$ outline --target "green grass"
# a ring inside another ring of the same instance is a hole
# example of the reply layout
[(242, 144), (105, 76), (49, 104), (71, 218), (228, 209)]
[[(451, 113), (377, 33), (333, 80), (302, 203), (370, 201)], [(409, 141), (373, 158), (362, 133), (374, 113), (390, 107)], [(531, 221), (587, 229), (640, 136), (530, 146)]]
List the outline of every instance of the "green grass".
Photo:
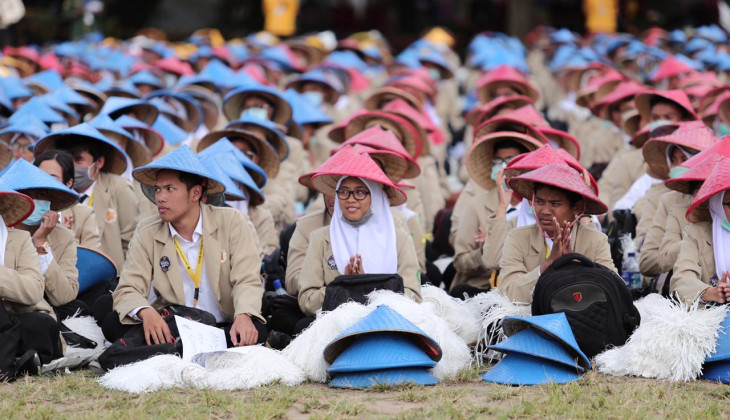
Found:
[(107, 390), (96, 384), (96, 378), (84, 371), (56, 377), (25, 378), (11, 384), (0, 384), (0, 411), (3, 419), (60, 419), (69, 418), (92, 419), (143, 418), (224, 419), (234, 418), (257, 419), (303, 418), (328, 419), (397, 418), (407, 420), (418, 418), (456, 419), (499, 418), (633, 418), (730, 418), (730, 387), (703, 381), (687, 383), (674, 383), (635, 378), (617, 378), (590, 372), (579, 381), (568, 384), (531, 387), (508, 387), (480, 382), (478, 368), (471, 368), (437, 386), (425, 387), (406, 385), (395, 387), (377, 387), (367, 390), (335, 390), (322, 384), (308, 384), (290, 388), (278, 384), (253, 390), (233, 392), (189, 389), (171, 389), (148, 394), (136, 395)]

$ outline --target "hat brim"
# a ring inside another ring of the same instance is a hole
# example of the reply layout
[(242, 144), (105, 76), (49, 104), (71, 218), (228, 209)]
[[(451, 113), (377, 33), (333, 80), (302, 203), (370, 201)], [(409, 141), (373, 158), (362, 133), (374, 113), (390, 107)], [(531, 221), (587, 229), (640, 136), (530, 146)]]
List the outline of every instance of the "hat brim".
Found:
[(413, 133), (409, 132), (405, 127), (411, 123), (398, 115), (385, 112), (377, 111), (373, 111), (353, 118), (347, 125), (345, 129), (345, 136), (348, 139), (370, 127), (378, 125), (388, 130), (392, 131), (401, 142), (411, 157), (416, 158), (423, 153), (423, 145), (421, 141), (415, 137)]
[(706, 360), (703, 366), (703, 370), (701, 378), (705, 380), (726, 384), (730, 384), (730, 361), (727, 360), (715, 362), (709, 362)]
[(136, 116), (135, 118), (151, 126), (160, 114), (158, 108), (151, 104), (145, 103), (138, 103), (121, 107), (113, 111), (109, 112), (109, 116), (114, 120), (123, 115), (127, 115), (133, 112)]
[(401, 99), (408, 103), (410, 106), (419, 111), (422, 109), (422, 105), (418, 98), (402, 89), (387, 86), (378, 89), (374, 92), (364, 101), (363, 106), (369, 110), (377, 110), (381, 109), (381, 103), (386, 100), (389, 101), (395, 99)]
[(504, 132), (494, 132), (478, 138), (471, 147), (467, 154), (466, 162), (467, 170), (471, 177), (478, 185), (487, 190), (493, 189), (496, 185), (495, 181), (491, 179), (492, 164), (492, 160), (494, 156), (494, 146), (501, 141), (509, 140), (514, 141), (526, 147), (528, 151), (534, 151), (542, 145), (539, 141), (527, 135), (519, 133), (506, 131)]
[(35, 157), (47, 150), (56, 149), (59, 141), (66, 138), (73, 138), (86, 140), (103, 146), (109, 152), (113, 155), (111, 159), (107, 159), (102, 169), (114, 174), (119, 175), (123, 174), (127, 168), (127, 161), (124, 153), (119, 146), (112, 144), (110, 140), (105, 141), (98, 138), (78, 133), (53, 133), (46, 136), (39, 140), (35, 147), (34, 151)]
[(280, 169), (280, 163), (278, 155), (272, 146), (265, 140), (254, 134), (241, 130), (222, 130), (207, 134), (198, 144), (196, 148), (196, 152), (200, 152), (222, 138), (228, 138), (228, 140), (235, 144), (235, 141), (246, 141), (255, 148), (259, 161), (257, 165), (263, 169), (269, 179), (276, 177)]
[(0, 191), (0, 195), (3, 197), (0, 201), (0, 212), (7, 227), (13, 227), (19, 224), (31, 215), (35, 207), (35, 205), (32, 199), (26, 195), (17, 192), (5, 191)]
[(78, 203), (79, 197), (71, 192), (52, 187), (38, 187), (36, 188), (30, 188), (16, 189), (17, 192), (28, 195), (33, 192), (41, 191), (46, 194), (44, 198), (51, 202), (50, 210), (60, 212), (72, 207)]
[(361, 372), (355, 372), (337, 375), (330, 381), (329, 385), (338, 388), (367, 388), (375, 386), (393, 386), (411, 384), (419, 385), (423, 386), (428, 385), (435, 385), (440, 382), (427, 370), (423, 368), (398, 368)]
[(533, 103), (539, 100), (540, 95), (536, 88), (526, 81), (512, 80), (496, 80), (485, 84), (477, 89), (477, 96), (481, 103), (486, 103), (497, 98), (492, 98), (489, 92), (500, 87), (508, 87), (517, 91), (519, 96), (526, 96), (531, 99)]
[(77, 260), (76, 267), (78, 271), (79, 293), (83, 292), (95, 285), (102, 282), (112, 280), (117, 276), (118, 270), (113, 260), (100, 251), (78, 245), (77, 250)]
[(353, 343), (340, 354), (327, 370), (329, 374), (369, 371), (387, 369), (408, 368), (412, 367), (433, 368), (437, 363), (428, 356), (414, 343), (408, 337), (398, 333), (383, 332), (357, 336)]
[(567, 133), (550, 127), (546, 127), (538, 129), (546, 137), (551, 138), (558, 143), (560, 147), (566, 151), (572, 156), (576, 159), (580, 159), (581, 148), (577, 140), (571, 136)]
[[(342, 171), (332, 171), (336, 173), (329, 172), (317, 173), (312, 176), (311, 183), (315, 190), (325, 195), (334, 196), (337, 184), (340, 178), (344, 176), (352, 176), (366, 179), (380, 183), (378, 179), (373, 179), (365, 175), (354, 175), (338, 173)], [(390, 206), (397, 206), (403, 204), (407, 201), (407, 196), (400, 188), (383, 185), (383, 189), (388, 199)]]
[(125, 153), (129, 156), (134, 168), (146, 165), (152, 161), (152, 154), (145, 144), (143, 145), (133, 138), (123, 136), (118, 133), (99, 128), (99, 131), (111, 140), (119, 144), (121, 139), (126, 140), (126, 145), (124, 149)]
[(547, 360), (569, 367), (580, 372), (584, 372), (585, 368), (577, 363), (575, 358), (565, 347), (562, 342), (558, 342), (550, 336), (547, 336), (532, 328), (526, 328), (508, 337), (500, 343), (488, 346), (488, 348), (494, 350), (507, 354), (519, 354)]
[(564, 365), (540, 358), (515, 353), (511, 353), (506, 355), (499, 363), (480, 376), (484, 381), (499, 384), (517, 386), (539, 385), (555, 383), (559, 384), (571, 382), (578, 380), (581, 376), (577, 371)]
[(234, 121), (240, 118), (243, 110), (243, 103), (248, 96), (259, 96), (274, 104), (274, 111), (271, 120), (280, 125), (285, 125), (292, 117), (292, 110), (290, 106), (284, 99), (269, 92), (257, 90), (247, 90), (235, 94), (225, 100), (223, 104), (223, 112), (228, 121)]

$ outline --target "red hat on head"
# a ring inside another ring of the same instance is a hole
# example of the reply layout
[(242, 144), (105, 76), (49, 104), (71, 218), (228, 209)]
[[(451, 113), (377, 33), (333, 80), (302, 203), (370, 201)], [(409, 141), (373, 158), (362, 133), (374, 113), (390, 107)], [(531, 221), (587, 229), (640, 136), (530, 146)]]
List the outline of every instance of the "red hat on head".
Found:
[(690, 168), (697, 164), (713, 153), (719, 154), (723, 156), (730, 157), (730, 136), (726, 136), (721, 139), (712, 145), (686, 161), (682, 165)]
[(401, 142), (393, 132), (381, 126), (377, 125), (366, 129), (345, 141), (341, 147), (359, 145), (367, 146), (376, 149), (383, 150), (395, 153), (402, 157), (407, 163), (407, 167), (401, 177), (404, 178), (416, 178), (421, 172), (419, 165), (413, 159)]
[(14, 47), (10, 46), (4, 48), (3, 54), (12, 57), (23, 58), (36, 64), (39, 64), (40, 55), (37, 50), (31, 47), (23, 45), (25, 46)]
[[(713, 153), (708, 156), (705, 155), (703, 160), (699, 161), (678, 177), (669, 179), (665, 181), (665, 186), (670, 189), (687, 194), (691, 194), (691, 182), (704, 182), (718, 162), (723, 156), (717, 153)], [(685, 167), (686, 161), (681, 166)]]
[(560, 130), (547, 126), (549, 127), (537, 127), (538, 130), (547, 138), (549, 142), (556, 142), (559, 148), (564, 150), (576, 159), (580, 158), (581, 147), (576, 139), (565, 131)]
[(702, 111), (701, 116), (702, 120), (707, 124), (711, 124), (713, 119), (719, 114), (721, 105), (725, 102), (730, 100), (730, 91), (724, 91), (714, 98), (713, 102)]
[(653, 82), (693, 72), (695, 71), (687, 64), (679, 60), (672, 55), (669, 55), (657, 66), (655, 71), (649, 80)]
[(642, 153), (649, 167), (648, 170), (653, 177), (665, 180), (669, 178), (669, 173), (670, 169), (667, 160), (667, 149), (673, 145), (682, 147), (697, 152), (704, 150), (716, 143), (718, 140), (707, 127), (703, 122), (699, 121), (688, 122), (680, 123), (675, 131), (667, 135), (655, 137), (646, 142), (642, 149)]
[(624, 75), (612, 68), (608, 68), (604, 73), (598, 76), (591, 78), (586, 85), (577, 92), (576, 97), (576, 104), (583, 107), (589, 107), (588, 99), (592, 96), (595, 100), (599, 100), (612, 91), (619, 84), (626, 79)]
[(352, 119), (348, 124), (345, 130), (346, 137), (349, 138), (359, 133), (372, 126), (381, 126), (393, 132), (414, 160), (423, 154), (427, 154), (428, 142), (421, 138), (420, 134), (415, 126), (407, 119), (398, 115), (389, 112), (379, 111), (369, 111)]
[(535, 127), (549, 127), (549, 123), (545, 120), (542, 114), (538, 111), (532, 105), (528, 105), (517, 109), (508, 114), (505, 114), (504, 117), (519, 120), (531, 125)]
[(596, 103), (591, 110), (596, 115), (600, 118), (606, 120), (611, 120), (610, 110), (613, 107), (619, 103), (632, 98), (639, 93), (645, 91), (645, 87), (638, 83), (633, 81), (620, 82), (611, 93), (609, 93)]
[(60, 61), (56, 55), (52, 53), (47, 53), (39, 58), (39, 62), (38, 63), (41, 68), (45, 70), (56, 70), (59, 74), (63, 74), (64, 68)]
[(380, 108), (380, 103), (385, 100), (391, 101), (400, 98), (407, 102), (409, 105), (418, 110), (422, 109), (422, 104), (419, 99), (410, 93), (402, 89), (392, 86), (385, 86), (374, 91), (364, 102), (364, 107), (369, 110), (376, 110)]
[(313, 171), (302, 175), (298, 180), (299, 183), (310, 189), (314, 189), (312, 182), (312, 177), (319, 173), (321, 171), (326, 171), (339, 166), (342, 161), (354, 159), (360, 155), (351, 145), (342, 147), (328, 159)]
[(699, 103), (698, 110), (700, 112), (704, 112), (708, 107), (712, 105), (716, 98), (726, 91), (730, 91), (730, 86), (726, 85), (715, 87), (704, 95), (701, 99)]
[(328, 137), (336, 143), (342, 143), (346, 140), (345, 131), (347, 126), (351, 120), (355, 118), (368, 112), (368, 111), (364, 109), (360, 109), (355, 111), (351, 116), (339, 124), (332, 126), (328, 132)]
[[(555, 163), (566, 163), (577, 171), (581, 173), (585, 170), (581, 164), (573, 157), (563, 149), (556, 149), (546, 144), (531, 152), (517, 156), (507, 166), (504, 172), (506, 177), (511, 177)], [(593, 190), (598, 194), (598, 189), (597, 182), (590, 176)]]
[(480, 102), (486, 103), (493, 99), (490, 95), (490, 91), (498, 86), (508, 86), (513, 88), (521, 94), (529, 97), (536, 101), (539, 99), (539, 92), (525, 77), (525, 76), (514, 68), (506, 65), (501, 65), (486, 73), (477, 80), (476, 87), (476, 94)]
[(654, 97), (662, 98), (672, 102), (685, 111), (690, 116), (696, 119), (699, 119), (688, 97), (684, 91), (680, 90), (667, 90), (663, 91), (657, 90), (649, 90), (644, 92), (637, 94), (635, 98), (636, 107), (641, 116), (642, 125), (646, 125), (650, 121), (651, 111), (651, 99)]
[(385, 173), (394, 183), (398, 183), (404, 176), (409, 167), (409, 163), (403, 155), (395, 152), (383, 149), (378, 149), (368, 146), (360, 144), (355, 144), (351, 147), (358, 153), (368, 155), (381, 165), (381, 168)]
[(169, 73), (177, 74), (179, 76), (192, 75), (195, 73), (189, 63), (181, 61), (177, 58), (173, 57), (169, 57), (157, 61), (155, 64), (158, 68)]
[(404, 101), (397, 99), (387, 104), (383, 111), (395, 114), (409, 121), (421, 140), (422, 149), (421, 154), (430, 154), (430, 140), (439, 145), (443, 140), (441, 130), (433, 124), (429, 118), (423, 113), (413, 108)]
[(581, 195), (585, 199), (586, 203), (584, 213), (597, 215), (607, 213), (608, 207), (598, 197), (594, 191), (586, 185), (582, 175), (575, 171), (575, 169), (564, 163), (556, 163), (535, 170), (516, 177), (510, 178), (508, 182), (513, 191), (522, 197), (531, 200), (534, 194), (534, 189), (535, 183), (544, 184)]
[(429, 98), (433, 99), (436, 94), (436, 90), (422, 78), (413, 76), (405, 76), (407, 77), (397, 78), (386, 85), (387, 86), (411, 88), (417, 90), (426, 94)]
[(527, 135), (541, 143), (548, 143), (548, 141), (542, 133), (535, 127), (523, 121), (509, 117), (508, 115), (491, 118), (480, 125), (474, 130), (474, 138), (477, 139), (487, 134), (498, 132), (516, 132)]
[(512, 105), (516, 109), (528, 105), (534, 105), (534, 100), (528, 96), (520, 95), (515, 95), (513, 96), (504, 96), (498, 97), (485, 104), (474, 107), (473, 109), (466, 113), (465, 118), (468, 124), (472, 125), (479, 124), (488, 119), (493, 117), (496, 112), (502, 107), (508, 105)]
[(389, 179), (374, 160), (367, 155), (359, 155), (353, 158), (344, 157), (337, 154), (330, 158), (332, 166), (323, 170), (319, 170), (312, 178), (312, 184), (316, 190), (326, 195), (334, 195), (337, 184), (342, 177), (355, 177), (372, 181), (377, 182), (381, 184), (391, 206), (397, 206), (405, 203), (407, 199), (406, 194)]
[(686, 213), (686, 219), (693, 223), (712, 220), (711, 219), (708, 203), (709, 199), (716, 194), (724, 191), (730, 189), (730, 158), (723, 156), (715, 162), (715, 166), (705, 180), (701, 188), (699, 189)]

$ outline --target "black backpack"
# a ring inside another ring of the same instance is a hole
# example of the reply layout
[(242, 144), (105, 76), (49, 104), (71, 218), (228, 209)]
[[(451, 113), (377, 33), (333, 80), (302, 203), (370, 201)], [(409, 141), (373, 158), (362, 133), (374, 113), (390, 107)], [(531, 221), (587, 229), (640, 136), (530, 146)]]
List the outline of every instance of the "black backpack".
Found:
[(606, 267), (595, 263), (581, 254), (571, 253), (558, 258), (539, 278), (533, 293), (532, 315), (540, 315), (561, 312), (565, 313), (570, 324), (579, 347), (589, 358), (603, 352), (608, 346), (622, 346), (640, 323), (640, 315), (633, 303), (631, 294), (620, 276)]
[(389, 290), (398, 293), (404, 293), (404, 283), (402, 277), (397, 274), (368, 274), (346, 275), (339, 275), (325, 287), (325, 295), (322, 307), (322, 311), (330, 311), (335, 309), (343, 303), (350, 301), (366, 304), (368, 294), (376, 290)]

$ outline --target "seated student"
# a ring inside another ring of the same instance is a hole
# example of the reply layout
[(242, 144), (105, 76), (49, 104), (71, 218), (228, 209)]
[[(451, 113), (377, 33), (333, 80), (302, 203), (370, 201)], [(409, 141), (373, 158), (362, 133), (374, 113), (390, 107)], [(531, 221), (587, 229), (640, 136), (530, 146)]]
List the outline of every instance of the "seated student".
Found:
[[(11, 228), (26, 219), (33, 211), (33, 202), (31, 198), (19, 193), (7, 191), (0, 191), (0, 277), (2, 285), (0, 289), (0, 334), (3, 338), (3, 350), (14, 345), (16, 351), (4, 352), (0, 358), (0, 381), (13, 378), (24, 373), (39, 374), (41, 363), (47, 363), (61, 355), (63, 350), (58, 324), (54, 317), (52, 307), (43, 299), (44, 287), (44, 280), (40, 270), (37, 251), (28, 232)], [(17, 327), (19, 322), (18, 335), (5, 333)], [(16, 342), (9, 343), (14, 337)]]
[(696, 195), (686, 214), (687, 219), (692, 223), (685, 228), (678, 258), (674, 266), (674, 271), (670, 285), (670, 292), (676, 292), (683, 301), (691, 303), (699, 298), (701, 302), (707, 303), (712, 302), (725, 303), (730, 301), (730, 253), (727, 248), (730, 244), (730, 188), (730, 158), (721, 158)]
[(170, 329), (157, 311), (169, 305), (182, 305), (199, 309), (211, 313), (220, 327), (224, 328), (229, 346), (250, 345), (266, 341), (266, 329), (260, 313), (263, 289), (259, 276), (260, 263), (255, 234), (242, 213), (238, 210), (204, 204), (206, 194), (216, 194), (224, 191), (222, 184), (211, 177), (195, 155), (187, 146), (183, 146), (156, 161), (133, 172), (134, 178), (144, 185), (154, 189), (154, 199), (160, 213), (142, 221), (130, 244), (128, 260), (114, 294), (113, 312), (103, 322), (104, 335), (110, 340), (115, 340), (134, 328), (142, 328), (148, 345), (171, 342)]
[(420, 274), (413, 240), (407, 232), (396, 228), (389, 207), (402, 204), (407, 200), (405, 194), (392, 183), (369, 156), (361, 155), (325, 172), (321, 172), (313, 177), (312, 183), (317, 190), (326, 195), (335, 195), (334, 213), (329, 226), (320, 228), (311, 233), (308, 249), (299, 277), (299, 305), (305, 315), (314, 316), (321, 307), (324, 300), (326, 286), (339, 275), (362, 274), (399, 274), (403, 279), (405, 294), (420, 302)]
[(499, 289), (513, 301), (531, 303), (533, 289), (541, 273), (548, 269), (552, 263), (562, 256), (573, 252), (581, 254), (595, 262), (616, 271), (613, 263), (607, 238), (604, 234), (577, 222), (578, 218), (585, 214), (604, 214), (607, 210), (606, 206), (586, 184), (583, 178), (577, 171), (566, 164), (552, 164), (509, 180), (509, 185), (517, 194), (531, 201), (536, 220), (535, 224), (520, 227), (509, 232), (506, 239), (500, 265), (501, 271)]
[[(61, 221), (66, 228), (73, 231), (79, 246), (97, 250), (101, 249), (101, 239), (93, 207), (80, 205), (76, 205), (61, 212), (62, 216)], [(74, 165), (73, 158), (69, 153), (56, 149), (52, 149), (44, 152), (37, 156), (33, 164), (59, 181), (67, 187), (72, 188), (74, 183)]]
[(31, 215), (17, 226), (17, 229), (28, 232), (37, 251), (41, 270), (45, 281), (44, 295), (46, 300), (52, 305), (57, 316), (60, 320), (73, 316), (78, 312), (81, 315), (88, 315), (88, 309), (84, 303), (77, 299), (79, 288), (77, 264), (77, 244), (73, 233), (59, 223), (59, 212), (78, 203), (78, 195), (43, 171), (24, 160), (17, 162), (0, 177), (0, 189), (13, 190), (27, 195), (33, 199), (36, 207)]

